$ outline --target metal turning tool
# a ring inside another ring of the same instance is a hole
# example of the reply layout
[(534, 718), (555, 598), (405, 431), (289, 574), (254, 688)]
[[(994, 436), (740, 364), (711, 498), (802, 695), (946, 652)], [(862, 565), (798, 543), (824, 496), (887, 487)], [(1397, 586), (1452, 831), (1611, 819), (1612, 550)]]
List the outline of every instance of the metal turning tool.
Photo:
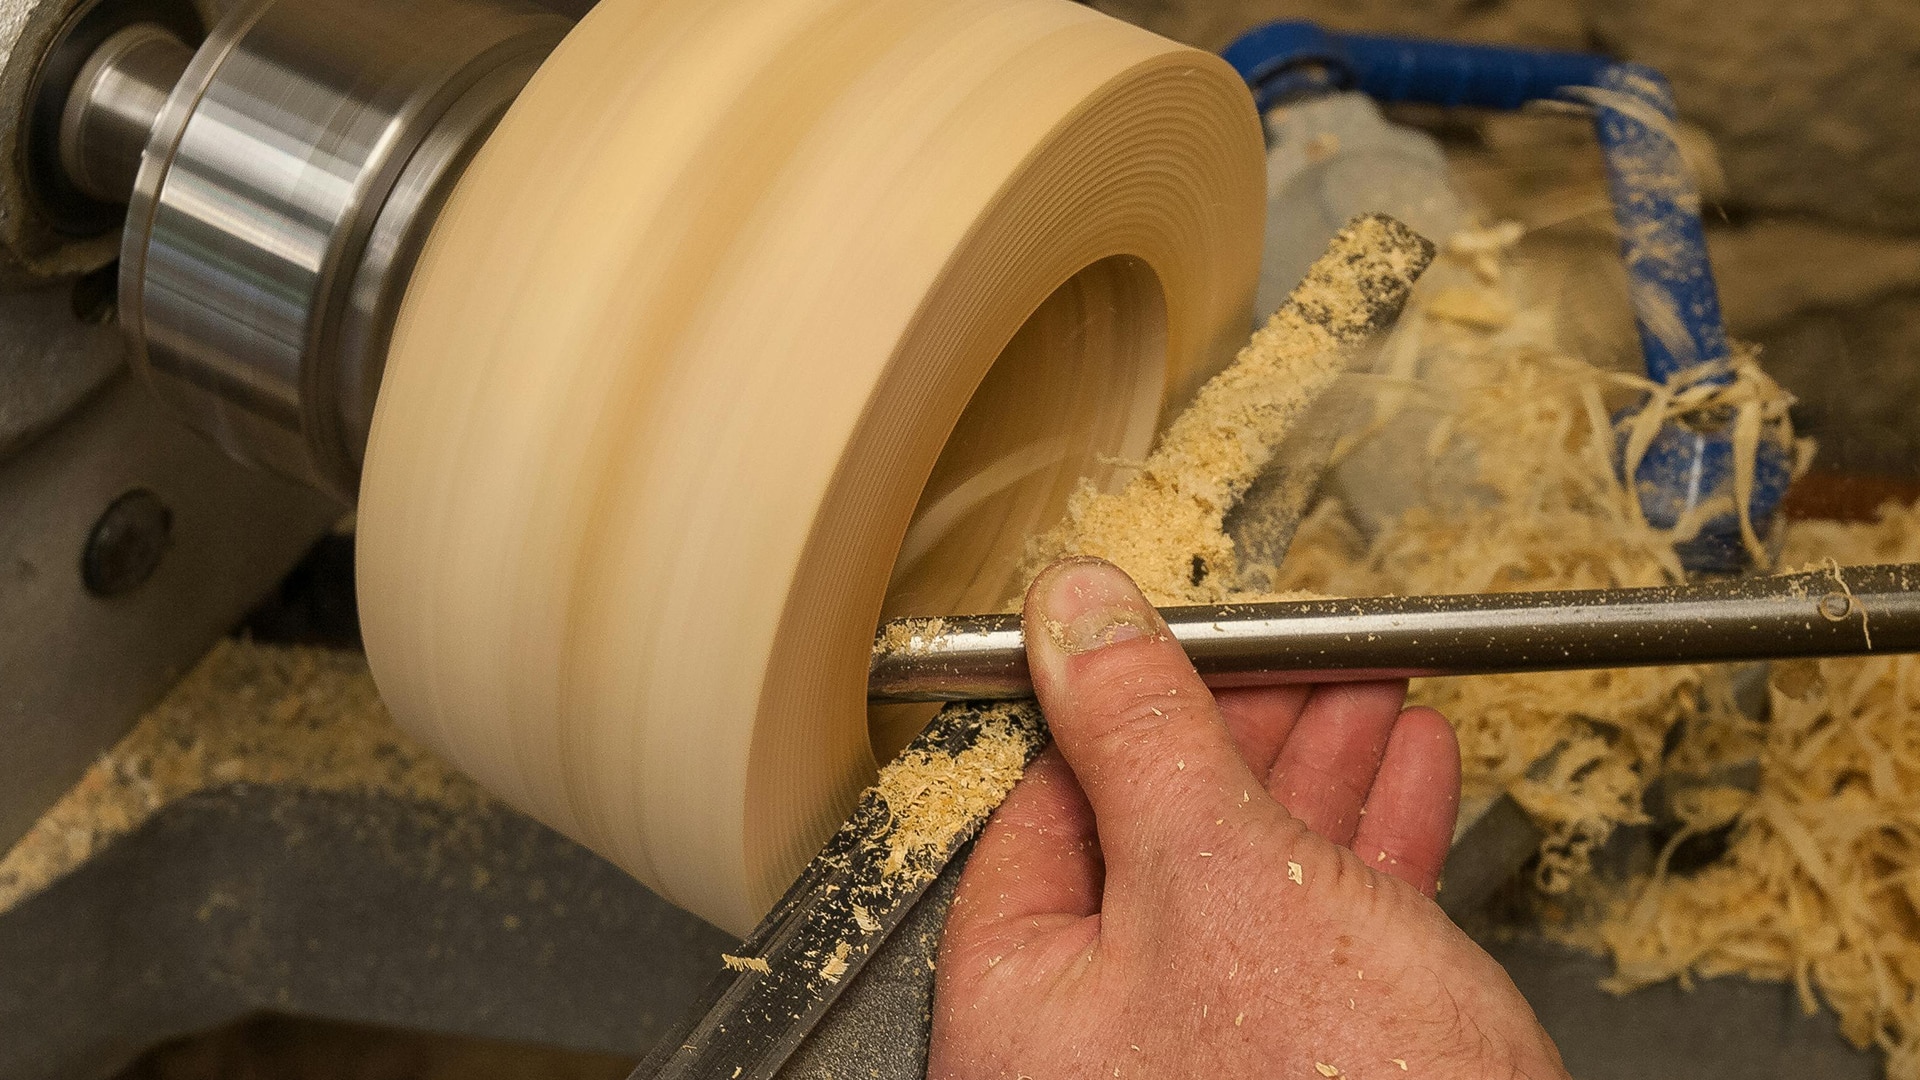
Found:
[[(1161, 613), (1208, 685), (1218, 687), (1920, 652), (1920, 563), (1831, 569), (1658, 588), (1348, 599), (1168, 608)], [(864, 1013), (882, 1011), (863, 1039), (839, 1032), (837, 1052), (873, 1051), (874, 1076), (921, 1076), (926, 1039), (895, 1041), (903, 1024), (924, 1033), (931, 1016), (932, 960), (969, 843), (992, 811), (984, 807), (939, 850), (922, 853), (910, 876), (891, 876), (885, 870), (894, 818), (876, 790), (868, 790), (854, 813), (712, 983), (695, 1010), (633, 1075), (633, 1080), (704, 1077), (760, 1078), (807, 1074), (809, 1038), (822, 1024), (858, 1025)], [(992, 724), (1018, 737), (1029, 759), (1047, 742), (1045, 723), (1033, 705), (989, 705), (1032, 696), (1019, 615), (897, 620), (880, 628), (870, 670), (869, 701), (951, 701), (908, 750), (957, 754), (977, 744)], [(870, 961), (897, 969), (872, 989), (863, 970)], [(863, 1075), (836, 1058), (834, 1074)], [(895, 948), (888, 937), (915, 939)], [(897, 1016), (903, 996), (911, 1016)]]
[[(1778, 576), (1734, 578), (1655, 588), (1342, 599), (1165, 608), (1161, 614), (1207, 684), (1219, 688), (1301, 683), (1920, 652), (1920, 563), (1825, 569)], [(1033, 695), (1018, 614), (901, 620), (881, 628), (870, 666), (870, 702), (1013, 700)]]

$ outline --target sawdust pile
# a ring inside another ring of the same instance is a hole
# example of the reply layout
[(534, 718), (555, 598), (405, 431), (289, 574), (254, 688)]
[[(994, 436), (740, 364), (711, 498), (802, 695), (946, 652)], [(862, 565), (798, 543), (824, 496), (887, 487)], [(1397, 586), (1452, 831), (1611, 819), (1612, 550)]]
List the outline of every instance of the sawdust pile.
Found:
[[(1541, 908), (1585, 913), (1586, 923), (1559, 932), (1613, 954), (1616, 990), (1695, 975), (1736, 974), (1795, 982), (1808, 1009), (1824, 1000), (1856, 1043), (1885, 1048), (1890, 1076), (1920, 1077), (1920, 724), (1920, 659), (1890, 657), (1777, 664), (1767, 673), (1768, 720), (1752, 719), (1735, 704), (1736, 667), (1686, 667), (1417, 681), (1413, 699), (1441, 708), (1459, 730), (1469, 794), (1511, 793), (1546, 832), (1534, 883), (1545, 895), (1576, 894), (1581, 902)], [(1393, 407), (1379, 422), (1423, 434), (1412, 477), (1398, 477), (1405, 508), (1365, 530), (1343, 504), (1341, 495), (1380, 475), (1335, 476), (1275, 577), (1278, 586), (1344, 596), (1657, 585), (1682, 579), (1674, 548), (1700, 527), (1704, 513), (1668, 532), (1650, 527), (1612, 465), (1617, 446), (1634, 462), (1660, 424), (1676, 419), (1731, 424), (1749, 465), (1734, 480), (1743, 499), (1758, 438), (1782, 437), (1789, 397), (1742, 354), (1732, 386), (1651, 387), (1640, 376), (1591, 365), (1560, 346), (1553, 314), (1528, 300), (1523, 285), (1497, 274), (1481, 275), (1486, 298), (1419, 306), (1405, 322), (1397, 356), (1419, 355), (1380, 396)], [(1760, 566), (1859, 565), (1920, 559), (1920, 507), (1887, 506), (1874, 523), (1791, 522), (1779, 531), (1775, 560), (1746, 521), (1743, 536)], [(1682, 828), (1650, 877), (1621, 883), (1591, 877), (1591, 854), (1618, 826), (1644, 823), (1647, 787), (1664, 778)], [(1694, 877), (1667, 873), (1667, 858), (1685, 838), (1735, 824), (1730, 851)], [(1758, 763), (1758, 792), (1725, 781), (1730, 766)], [(1705, 511), (1726, 514), (1736, 504), (1728, 491)], [(1799, 444), (1797, 468), (1805, 470), (1813, 447)]]
[(275, 785), (311, 791), (385, 794), (465, 812), (493, 806), (489, 796), (393, 726), (361, 655), (322, 649), (274, 647), (229, 640), (222, 642), (42, 817), (0, 860), (0, 911), (5, 911), (65, 875), (118, 838), (134, 831), (166, 806), (196, 793), (245, 784)]
[[(1370, 536), (1353, 523), (1337, 492), (1322, 500), (1302, 526), (1275, 579), (1279, 587), (1331, 595), (1398, 595), (1655, 586), (1676, 583), (1685, 576), (1673, 546), (1705, 522), (1700, 516), (1676, 532), (1652, 528), (1613, 469), (1614, 447), (1639, 421), (1615, 422), (1615, 411), (1652, 390), (1644, 378), (1596, 367), (1551, 349), (1525, 328), (1461, 325), (1423, 309), (1410, 332), (1427, 335), (1425, 375), (1404, 410), (1428, 421), (1419, 476), (1402, 480), (1408, 505)], [(1641, 824), (1643, 791), (1660, 772), (1670, 730), (1718, 730), (1738, 715), (1729, 668), (1680, 666), (1418, 681), (1412, 696), (1452, 717), (1460, 737), (1468, 799), (1511, 793), (1547, 833), (1536, 869), (1537, 884), (1548, 893), (1561, 893), (1587, 872), (1591, 854), (1620, 824)], [(1697, 395), (1698, 408), (1725, 408), (1727, 399), (1785, 398), (1750, 361), (1733, 387)], [(1673, 399), (1657, 393), (1637, 416), (1667, 416)]]

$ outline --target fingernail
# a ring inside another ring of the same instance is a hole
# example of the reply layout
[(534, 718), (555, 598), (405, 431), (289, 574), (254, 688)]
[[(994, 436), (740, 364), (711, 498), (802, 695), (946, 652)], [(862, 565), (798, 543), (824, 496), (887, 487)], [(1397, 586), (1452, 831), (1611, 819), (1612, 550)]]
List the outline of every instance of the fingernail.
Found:
[(1066, 656), (1080, 655), (1126, 641), (1160, 636), (1165, 626), (1158, 613), (1126, 575), (1112, 564), (1094, 558), (1077, 558), (1058, 563), (1044, 571), (1034, 586), (1033, 609), (1046, 644)]

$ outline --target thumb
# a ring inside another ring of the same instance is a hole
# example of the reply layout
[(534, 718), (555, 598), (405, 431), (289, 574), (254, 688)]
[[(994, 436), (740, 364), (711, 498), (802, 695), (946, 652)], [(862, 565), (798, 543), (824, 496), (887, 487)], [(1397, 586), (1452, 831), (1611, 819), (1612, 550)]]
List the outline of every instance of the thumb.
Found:
[(1121, 570), (1097, 558), (1075, 558), (1053, 564), (1037, 577), (1027, 593), (1022, 623), (1035, 690), (1056, 742), (1092, 806), (1111, 894), (1144, 888), (1151, 894), (1192, 876), (1171, 871), (1168, 862), (1189, 863), (1208, 838), (1222, 836), (1221, 822), (1242, 817), (1250, 793), (1260, 793), (1205, 685), (1157, 612)]

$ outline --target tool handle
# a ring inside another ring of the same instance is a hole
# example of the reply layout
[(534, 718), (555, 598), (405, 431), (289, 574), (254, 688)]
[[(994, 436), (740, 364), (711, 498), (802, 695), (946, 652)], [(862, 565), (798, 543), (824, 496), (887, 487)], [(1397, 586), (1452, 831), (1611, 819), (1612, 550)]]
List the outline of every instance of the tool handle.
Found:
[[(1263, 112), (1287, 100), (1344, 89), (1360, 91), (1379, 101), (1509, 110), (1535, 102), (1573, 102), (1592, 109), (1646, 371), (1653, 380), (1727, 386), (1736, 379), (1718, 292), (1708, 258), (1698, 189), (1680, 154), (1672, 89), (1656, 70), (1591, 54), (1326, 31), (1311, 22), (1289, 21), (1255, 27), (1222, 53), (1243, 77)], [(1735, 469), (1730, 425), (1707, 430), (1670, 422), (1647, 448), (1631, 478), (1649, 523), (1669, 529), (1733, 484)], [(1769, 436), (1759, 445), (1748, 517), (1763, 536), (1791, 480), (1793, 449), (1789, 440)], [(1698, 571), (1734, 571), (1747, 560), (1742, 528), (1733, 513), (1711, 518), (1679, 552), (1686, 567)]]
[[(1216, 688), (1318, 682), (1888, 654), (1920, 651), (1920, 563), (1717, 580), (1673, 587), (1410, 597), (1387, 597), (1167, 608), (1161, 614), (1207, 684)], [(869, 701), (1019, 700), (1033, 693), (1017, 614), (900, 621), (882, 626), (870, 664)]]
[(1320, 88), (1355, 89), (1379, 100), (1417, 102), (1441, 106), (1515, 110), (1531, 101), (1554, 96), (1561, 87), (1596, 85), (1601, 72), (1615, 62), (1606, 57), (1572, 52), (1379, 35), (1333, 32), (1307, 21), (1281, 21), (1254, 28), (1229, 45), (1221, 54), (1251, 87), (1263, 112), (1294, 92), (1316, 88), (1302, 79), (1304, 67), (1320, 67)]
[[(1674, 139), (1675, 108), (1668, 82), (1654, 69), (1589, 54), (1327, 31), (1310, 22), (1288, 21), (1257, 27), (1229, 45), (1222, 54), (1248, 84), (1263, 112), (1292, 94), (1351, 88), (1381, 101), (1506, 110), (1545, 100), (1574, 101), (1593, 107), (1597, 137), (1605, 157), (1610, 192), (1649, 376), (1663, 382), (1694, 366), (1726, 360), (1729, 351), (1719, 299), (1706, 252), (1698, 193)], [(1715, 373), (1706, 381), (1727, 382), (1731, 374)]]

